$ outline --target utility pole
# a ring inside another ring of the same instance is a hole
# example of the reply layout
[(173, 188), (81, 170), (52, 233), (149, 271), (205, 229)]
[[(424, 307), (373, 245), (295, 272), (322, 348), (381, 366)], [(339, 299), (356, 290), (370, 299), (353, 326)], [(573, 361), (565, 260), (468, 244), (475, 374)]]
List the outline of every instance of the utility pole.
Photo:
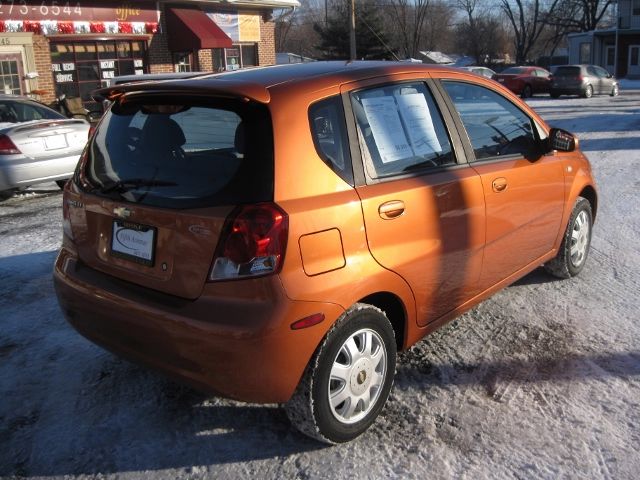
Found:
[(350, 59), (351, 61), (356, 60), (356, 48), (355, 25), (355, 0), (350, 0)]

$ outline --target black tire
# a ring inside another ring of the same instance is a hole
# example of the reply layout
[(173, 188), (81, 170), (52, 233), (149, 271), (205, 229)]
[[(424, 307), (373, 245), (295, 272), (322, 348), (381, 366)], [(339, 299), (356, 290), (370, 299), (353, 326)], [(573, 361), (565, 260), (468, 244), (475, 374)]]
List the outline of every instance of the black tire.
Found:
[(63, 190), (67, 182), (67, 180), (57, 180), (59, 181), (55, 181), (55, 182), (60, 189)]
[[(394, 331), (384, 312), (377, 308), (366, 304), (355, 304), (343, 314), (328, 332), (312, 358), (293, 396), (285, 406), (286, 413), (292, 424), (301, 432), (324, 443), (335, 444), (350, 441), (365, 432), (377, 417), (385, 404), (392, 386), (396, 362), (396, 345)], [(342, 382), (330, 379), (333, 365), (345, 365), (348, 340), (353, 341), (353, 345), (362, 356), (351, 360), (351, 366), (344, 369), (344, 375), (350, 380)], [(339, 411), (348, 408), (353, 398), (359, 395), (358, 389), (363, 389), (359, 394), (372, 395), (371, 403), (363, 410), (357, 412), (357, 408), (364, 405), (360, 399), (355, 402), (356, 410), (350, 420)], [(373, 346), (373, 352), (368, 359), (366, 350), (362, 351), (363, 343), (357, 343), (358, 335), (366, 335), (369, 331)], [(336, 392), (344, 392), (349, 398), (332, 406), (330, 399), (332, 385)], [(374, 366), (374, 353), (379, 353), (381, 357)], [(379, 385), (374, 385), (372, 381), (379, 380)]]
[(593, 95), (593, 88), (591, 85), (587, 85), (587, 86), (584, 91), (582, 96), (585, 98), (591, 98)]
[[(577, 275), (581, 272), (586, 262), (591, 242), (593, 220), (591, 205), (588, 200), (582, 197), (578, 197), (574, 206), (559, 250), (555, 258), (544, 265), (547, 272), (556, 277), (566, 279)], [(581, 230), (580, 219), (586, 222), (587, 230), (585, 235)], [(575, 253), (576, 250), (580, 251), (584, 248), (583, 254), (579, 255)], [(572, 256), (572, 250), (575, 246), (574, 254)]]
[(560, 94), (556, 92), (551, 91), (553, 92), (550, 93), (550, 97), (556, 99), (560, 97)]
[(619, 92), (619, 88), (618, 85), (614, 85), (609, 95), (613, 97), (618, 96)]
[(532, 96), (532, 90), (531, 86), (527, 84), (528, 85), (525, 85), (522, 91), (521, 97), (524, 98), (528, 98)]

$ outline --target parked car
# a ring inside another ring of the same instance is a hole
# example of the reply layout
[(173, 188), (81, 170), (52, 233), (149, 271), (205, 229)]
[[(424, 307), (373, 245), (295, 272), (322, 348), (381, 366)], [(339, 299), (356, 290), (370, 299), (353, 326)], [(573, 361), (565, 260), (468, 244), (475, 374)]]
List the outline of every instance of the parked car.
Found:
[(549, 127), (529, 106), (495, 82), (454, 68), (387, 62), (314, 62), (256, 69), (174, 82), (121, 85), (97, 92), (98, 99), (110, 98), (113, 102), (90, 141), (72, 181), (64, 188), (63, 243), (54, 267), (55, 288), (63, 314), (82, 335), (120, 355), (164, 371), (199, 388), (248, 402), (282, 403), (293, 424), (304, 433), (327, 443), (347, 442), (364, 432), (381, 412), (392, 386), (398, 349), (406, 349), (432, 331), (544, 263), (552, 274), (564, 278), (579, 274), (586, 262), (598, 200), (589, 162), (578, 149), (578, 140), (566, 131)]
[(604, 94), (613, 96), (617, 96), (619, 92), (618, 80), (606, 70), (596, 65), (565, 65), (567, 66), (557, 66), (552, 77), (550, 92), (551, 97), (557, 98), (561, 95), (579, 95), (583, 97), (588, 98), (595, 94)]
[(486, 67), (476, 66), (471, 66), (467, 67), (459, 67), (462, 69), (491, 79), (495, 74), (496, 76), (496, 72), (491, 69)]
[(81, 119), (69, 119), (44, 105), (24, 97), (12, 95), (0, 95), (0, 192), (41, 183), (55, 181), (62, 188), (67, 179), (71, 177), (83, 149), (88, 139), (89, 123)]
[(528, 98), (535, 94), (544, 93), (549, 93), (550, 87), (550, 72), (540, 67), (517, 66), (508, 68), (492, 77), (492, 78), (523, 98)]

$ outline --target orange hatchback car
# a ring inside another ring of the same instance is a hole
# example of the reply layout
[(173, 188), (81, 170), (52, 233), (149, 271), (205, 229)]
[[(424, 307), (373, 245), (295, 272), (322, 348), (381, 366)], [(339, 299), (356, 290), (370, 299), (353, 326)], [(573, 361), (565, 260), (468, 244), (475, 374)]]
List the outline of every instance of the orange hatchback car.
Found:
[(64, 235), (54, 272), (56, 292), (65, 317), (82, 335), (113, 352), (158, 369), (202, 389), (249, 402), (283, 403), (291, 422), (304, 433), (327, 443), (347, 442), (364, 432), (382, 410), (393, 383), (397, 350), (407, 348), (433, 330), (544, 263), (552, 274), (566, 278), (581, 272), (587, 257), (598, 199), (589, 163), (578, 149), (575, 136), (549, 127), (533, 110), (497, 83), (457, 69), (390, 62), (318, 62), (218, 74), (194, 79), (113, 86), (95, 94), (112, 102), (90, 141), (64, 194)]

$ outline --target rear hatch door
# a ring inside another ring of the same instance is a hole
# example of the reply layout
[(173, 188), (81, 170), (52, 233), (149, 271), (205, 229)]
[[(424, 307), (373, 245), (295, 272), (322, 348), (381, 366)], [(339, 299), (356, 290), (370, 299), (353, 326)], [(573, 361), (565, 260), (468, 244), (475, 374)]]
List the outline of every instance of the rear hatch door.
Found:
[(137, 92), (120, 97), (105, 115), (81, 163), (76, 183), (80, 193), (76, 203), (70, 194), (71, 223), (80, 259), (93, 268), (133, 283), (185, 298), (198, 298), (207, 279), (220, 234), (226, 218), (236, 205), (273, 200), (273, 154), (270, 118), (265, 105), (240, 99)]

